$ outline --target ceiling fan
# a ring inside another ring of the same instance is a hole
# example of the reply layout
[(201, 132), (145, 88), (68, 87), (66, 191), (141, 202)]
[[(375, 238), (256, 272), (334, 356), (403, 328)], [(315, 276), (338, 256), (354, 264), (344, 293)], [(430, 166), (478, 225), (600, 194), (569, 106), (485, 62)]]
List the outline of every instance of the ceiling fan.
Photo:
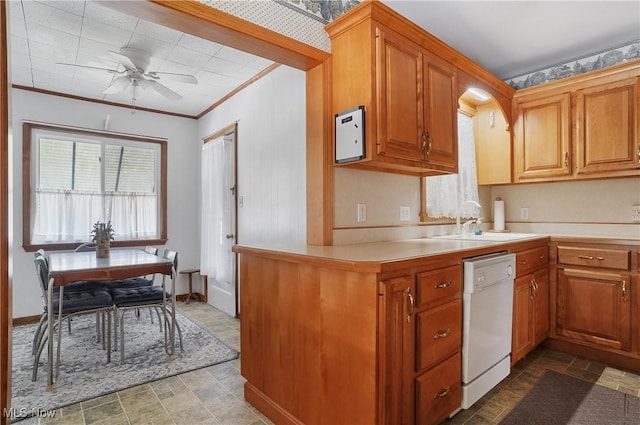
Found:
[(160, 82), (160, 78), (190, 84), (198, 84), (197, 80), (193, 75), (177, 73), (162, 72), (152, 71), (148, 70), (151, 56), (146, 52), (137, 48), (127, 47), (122, 47), (119, 52), (109, 51), (109, 54), (116, 59), (123, 69), (119, 66), (115, 69), (83, 65), (64, 63), (58, 63), (58, 64), (90, 69), (104, 70), (117, 76), (111, 82), (109, 86), (102, 92), (105, 94), (114, 94), (130, 90), (132, 93), (132, 104), (136, 102), (136, 92), (139, 88), (143, 90), (151, 89), (169, 100), (179, 100), (183, 97)]

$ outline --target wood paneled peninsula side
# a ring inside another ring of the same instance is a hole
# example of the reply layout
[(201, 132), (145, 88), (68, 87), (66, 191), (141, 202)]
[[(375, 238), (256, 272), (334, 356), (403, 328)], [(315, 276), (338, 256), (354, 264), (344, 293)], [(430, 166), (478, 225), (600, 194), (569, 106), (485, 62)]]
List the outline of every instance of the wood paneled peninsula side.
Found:
[[(459, 309), (462, 292), (462, 262), (464, 258), (502, 251), (520, 252), (548, 245), (549, 237), (534, 236), (506, 243), (450, 240), (431, 238), (338, 246), (308, 246), (301, 243), (248, 244), (235, 246), (233, 251), (239, 253), (242, 374), (246, 379), (245, 398), (277, 424), (389, 424), (438, 423), (460, 406), (460, 379), (461, 323)], [(432, 329), (443, 338), (430, 338), (423, 319), (438, 310), (452, 314), (435, 314), (443, 329)]]

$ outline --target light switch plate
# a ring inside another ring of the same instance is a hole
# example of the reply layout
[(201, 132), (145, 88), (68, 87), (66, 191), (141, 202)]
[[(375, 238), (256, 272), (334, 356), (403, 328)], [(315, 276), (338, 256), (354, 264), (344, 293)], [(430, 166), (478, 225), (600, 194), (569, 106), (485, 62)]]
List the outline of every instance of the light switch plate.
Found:
[(408, 206), (401, 206), (400, 209), (400, 221), (410, 221), (410, 207)]
[(366, 204), (362, 203), (358, 203), (357, 206), (357, 222), (365, 222), (366, 220)]
[(521, 211), (520, 218), (523, 220), (528, 220), (529, 218), (529, 208), (525, 207), (523, 207), (522, 209), (521, 207)]

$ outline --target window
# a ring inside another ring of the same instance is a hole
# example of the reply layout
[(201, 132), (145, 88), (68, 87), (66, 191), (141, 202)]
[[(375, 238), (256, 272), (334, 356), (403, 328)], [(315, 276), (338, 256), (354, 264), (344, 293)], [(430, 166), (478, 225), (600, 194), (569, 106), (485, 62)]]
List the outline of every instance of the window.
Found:
[[(463, 113), (458, 112), (458, 173), (454, 174), (425, 178), (426, 203), (426, 212), (427, 220), (440, 220), (455, 219), (458, 213), (458, 209), (464, 201), (470, 200), (479, 202), (474, 139), (472, 118)], [(462, 217), (479, 217), (479, 208), (471, 204), (466, 204), (461, 207), (460, 213)]]
[(89, 240), (93, 223), (97, 221), (110, 221), (116, 232), (114, 246), (124, 246), (140, 244), (163, 243), (166, 239), (166, 140), (31, 123), (25, 123), (23, 127), (25, 164), (23, 172), (24, 188), (24, 218), (23, 245), (28, 252), (43, 247), (50, 249), (69, 249)]

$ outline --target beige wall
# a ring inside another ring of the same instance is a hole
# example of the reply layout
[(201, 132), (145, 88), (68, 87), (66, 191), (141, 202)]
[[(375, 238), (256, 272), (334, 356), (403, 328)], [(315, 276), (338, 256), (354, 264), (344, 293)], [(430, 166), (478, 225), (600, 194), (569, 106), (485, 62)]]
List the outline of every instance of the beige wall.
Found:
[[(492, 198), (501, 197), (505, 202), (505, 211), (506, 227), (512, 231), (557, 234), (565, 234), (632, 237), (640, 238), (640, 223), (631, 222), (631, 206), (640, 204), (640, 178), (625, 178), (621, 179), (524, 184), (505, 186), (493, 186), (491, 193)], [(521, 208), (528, 208), (529, 220), (521, 219)]]
[[(491, 228), (493, 219), (493, 200), (500, 196), (505, 202), (506, 229), (516, 232), (527, 232), (560, 235), (607, 236), (640, 238), (640, 223), (631, 222), (631, 205), (640, 204), (640, 178), (634, 178), (510, 185), (504, 186), (480, 186), (481, 214), (485, 222), (484, 230)], [(427, 237), (451, 233), (455, 230), (453, 225), (424, 225), (419, 222), (419, 178), (394, 174), (339, 168), (335, 168), (334, 244), (339, 245), (354, 243)], [(357, 203), (367, 203), (367, 220), (363, 223), (357, 223)], [(400, 206), (410, 206), (412, 219), (408, 222), (400, 222)], [(529, 208), (529, 220), (520, 219), (520, 208)]]

